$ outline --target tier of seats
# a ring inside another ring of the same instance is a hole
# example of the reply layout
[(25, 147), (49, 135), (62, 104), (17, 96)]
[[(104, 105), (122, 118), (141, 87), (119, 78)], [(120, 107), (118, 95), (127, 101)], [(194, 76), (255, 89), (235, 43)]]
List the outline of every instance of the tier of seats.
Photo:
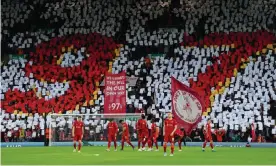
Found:
[[(275, 80), (275, 76), (272, 77), (275, 71), (275, 63), (274, 58), (276, 51), (271, 44), (275, 39), (275, 35), (270, 33), (260, 31), (252, 33), (210, 34), (198, 42), (198, 47), (181, 46), (174, 48), (175, 58), (155, 57), (149, 66), (145, 65), (144, 58), (134, 61), (128, 58), (129, 48), (125, 47), (122, 51), (120, 57), (113, 64), (113, 73), (118, 73), (124, 70), (129, 70), (130, 76), (133, 75), (142, 79), (144, 84), (140, 85), (140, 89), (136, 95), (129, 95), (127, 101), (135, 107), (141, 109), (149, 109), (149, 113), (155, 114), (159, 112), (164, 112), (171, 111), (171, 103), (170, 80), (171, 76), (176, 78), (188, 86), (192, 88), (205, 98), (205, 105), (207, 108), (207, 113), (204, 113), (203, 120), (199, 125), (199, 127), (206, 123), (206, 119), (210, 117), (218, 124), (218, 116), (220, 117), (220, 122), (218, 126), (226, 128), (231, 127), (234, 124), (229, 122), (229, 118), (233, 121), (231, 118), (235, 116), (236, 113), (224, 114), (229, 117), (222, 119), (222, 114), (214, 115), (218, 106), (223, 104), (226, 94), (221, 97), (223, 93), (231, 91), (233, 94), (233, 86), (235, 85), (235, 94), (240, 90), (236, 87), (243, 87), (239, 84), (237, 85), (233, 84), (236, 80), (244, 76), (239, 73), (245, 69), (248, 63), (253, 64), (252, 55), (257, 56), (261, 54), (264, 58), (267, 54), (267, 59), (271, 62), (270, 67), (267, 72), (271, 73), (270, 79), (263, 78), (262, 82), (267, 86), (271, 85)], [(274, 125), (276, 121), (267, 116), (270, 100), (276, 100), (275, 91), (271, 89), (273, 85), (266, 92), (267, 98), (260, 101), (255, 97), (252, 101), (265, 105), (265, 112), (266, 126)], [(243, 118), (244, 123), (240, 120), (236, 128), (240, 129), (247, 122), (247, 128), (250, 123), (257, 122), (260, 117), (255, 117), (256, 114), (249, 114), (251, 115)], [(242, 110), (248, 107), (251, 101), (247, 100), (241, 106), (235, 101), (231, 102), (232, 107), (241, 107)], [(147, 97), (155, 96), (153, 104), (149, 105), (149, 101)], [(259, 130), (263, 130), (263, 126), (258, 126)], [(254, 86), (252, 88), (258, 91), (258, 87)], [(260, 76), (264, 74), (259, 70)], [(208, 112), (212, 112), (209, 117)], [(227, 101), (232, 100), (228, 97)], [(130, 86), (128, 90), (133, 89)], [(241, 111), (240, 114), (246, 114)], [(245, 75), (244, 79), (248, 79)], [(223, 112), (227, 110), (219, 110)], [(266, 82), (271, 82), (266, 84)]]
[(118, 46), (111, 38), (103, 37), (98, 34), (95, 33), (87, 35), (77, 35), (68, 37), (54, 38), (50, 41), (37, 45), (35, 53), (31, 51), (29, 63), (24, 60), (11, 60), (8, 65), (3, 67), (3, 70), (1, 82), (3, 86), (1, 86), (2, 102), (2, 108), (6, 110), (7, 112), (12, 113), (16, 110), (22, 111), (24, 113), (46, 113), (51, 112), (62, 113), (68, 110), (75, 110), (77, 105), (93, 105), (94, 96), (92, 96), (97, 89), (97, 84), (101, 80), (103, 75), (109, 70), (108, 61), (112, 60), (115, 56), (115, 51)]

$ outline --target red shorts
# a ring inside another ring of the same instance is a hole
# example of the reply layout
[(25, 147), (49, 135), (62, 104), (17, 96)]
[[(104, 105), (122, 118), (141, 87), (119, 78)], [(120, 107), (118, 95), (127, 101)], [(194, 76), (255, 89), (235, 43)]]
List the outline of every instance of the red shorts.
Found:
[(139, 132), (138, 137), (140, 140), (146, 138), (147, 139), (149, 135), (149, 133), (145, 131), (141, 132)]
[(150, 139), (154, 141), (152, 142), (156, 142), (158, 137), (159, 137), (159, 134), (157, 133), (155, 133), (151, 135)]
[(81, 141), (82, 139), (82, 135), (75, 135), (73, 139), (75, 141)]
[(114, 141), (116, 141), (116, 137), (115, 134), (108, 134), (108, 140), (109, 142)]
[(213, 137), (204, 136), (205, 140), (205, 141), (209, 142), (213, 141), (212, 138)]
[(164, 137), (164, 141), (165, 143), (170, 142), (170, 143), (174, 142), (174, 136), (166, 135)]
[(122, 142), (126, 142), (129, 141), (129, 135), (124, 135), (123, 133), (121, 140)]
[(182, 139), (184, 137), (181, 135), (177, 135), (177, 133), (174, 137), (176, 141), (177, 140), (178, 141)]

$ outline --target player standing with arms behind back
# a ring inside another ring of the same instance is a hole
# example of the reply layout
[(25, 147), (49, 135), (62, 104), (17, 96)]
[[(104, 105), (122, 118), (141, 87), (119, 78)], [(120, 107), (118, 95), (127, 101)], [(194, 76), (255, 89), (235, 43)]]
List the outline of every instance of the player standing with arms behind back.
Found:
[(113, 119), (110, 119), (110, 121), (107, 126), (108, 132), (108, 148), (105, 150), (110, 151), (111, 142), (113, 141), (114, 142), (114, 146), (115, 150), (113, 151), (117, 151), (117, 144), (116, 140), (118, 129), (118, 127), (116, 123)]
[(173, 156), (174, 150), (174, 136), (175, 132), (177, 129), (177, 125), (176, 121), (172, 118), (172, 113), (168, 113), (168, 118), (164, 121), (164, 125), (163, 129), (164, 129), (163, 133), (164, 137), (164, 146), (163, 144), (164, 152), (164, 156), (167, 156), (166, 150), (167, 146), (167, 143), (170, 142), (171, 146), (171, 152), (170, 156)]
[[(148, 127), (146, 119), (145, 121), (145, 116), (143, 113), (141, 116), (141, 120), (140, 118), (137, 123), (138, 139), (138, 151), (146, 150), (145, 149), (145, 145), (147, 141), (149, 133), (148, 132)], [(140, 149), (140, 145), (142, 142), (142, 149)]]
[(78, 141), (78, 152), (80, 153), (82, 142), (83, 135), (84, 131), (84, 123), (82, 121), (80, 115), (75, 122), (74, 120), (72, 131), (72, 134), (74, 146), (74, 148), (73, 152), (76, 152), (76, 141)]
[(207, 123), (204, 130), (204, 134), (205, 140), (202, 147), (202, 150), (204, 153), (207, 142), (210, 142), (210, 147), (212, 148), (212, 152), (216, 151), (214, 149), (214, 147), (212, 138), (211, 125), (211, 121), (210, 118), (207, 122)]

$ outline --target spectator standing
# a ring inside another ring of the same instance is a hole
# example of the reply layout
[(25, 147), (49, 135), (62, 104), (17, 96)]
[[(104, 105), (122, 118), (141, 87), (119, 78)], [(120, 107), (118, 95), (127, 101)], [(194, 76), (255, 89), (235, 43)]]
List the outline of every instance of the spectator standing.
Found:
[(14, 142), (18, 142), (19, 140), (19, 130), (17, 129), (18, 130), (13, 130), (13, 138), (14, 136), (13, 140)]
[(45, 146), (49, 146), (49, 140), (50, 136), (49, 138), (50, 131), (49, 133), (49, 128), (46, 128), (45, 133)]
[(19, 140), (20, 142), (24, 142), (25, 140), (25, 130), (22, 128), (20, 128), (19, 131)]
[(132, 104), (129, 104), (127, 109), (127, 113), (134, 113), (135, 111), (135, 110)]
[(266, 142), (264, 136), (263, 136), (260, 134), (259, 133), (257, 140), (258, 143)]
[(216, 135), (217, 142), (222, 142), (223, 141), (223, 137), (225, 134), (225, 130), (223, 129), (219, 129), (215, 131), (215, 135)]
[(10, 129), (7, 133), (7, 136), (9, 141), (7, 142), (13, 142), (13, 138), (12, 131)]
[(241, 135), (241, 142), (247, 142), (247, 140), (246, 133), (242, 132)]
[(202, 140), (202, 139), (198, 131), (195, 131), (192, 137), (192, 140), (195, 142), (201, 142)]
[(31, 141), (31, 139), (32, 133), (30, 129), (27, 129), (26, 133), (26, 137), (27, 141)]

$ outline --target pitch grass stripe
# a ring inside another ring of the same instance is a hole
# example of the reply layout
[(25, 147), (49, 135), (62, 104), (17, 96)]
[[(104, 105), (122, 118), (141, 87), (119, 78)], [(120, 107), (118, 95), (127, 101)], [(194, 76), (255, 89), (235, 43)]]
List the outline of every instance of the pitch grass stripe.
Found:
[[(276, 148), (234, 148), (220, 147), (216, 148), (217, 152), (213, 153), (210, 148), (207, 148), (205, 152), (202, 152), (200, 147), (183, 147), (183, 151), (181, 152), (176, 151), (174, 157), (164, 157), (162, 151), (156, 152), (140, 152), (134, 151), (127, 146), (124, 151), (110, 152), (106, 152), (106, 147), (83, 147), (80, 153), (73, 153), (73, 147), (27, 147), (25, 148), (1, 148), (1, 164), (6, 165), (79, 165), (157, 165), (210, 165), (262, 165), (275, 165), (276, 163), (275, 152), (276, 154)], [(99, 156), (95, 156), (94, 154), (99, 154)]]
[[(160, 166), (214, 166), (214, 165), (157, 165)], [(276, 165), (222, 165), (220, 166), (271, 166), (276, 166)], [(53, 166), (104, 166), (102, 165), (50, 165)], [(126, 166), (157, 166), (155, 165), (123, 165)], [(29, 165), (1, 165), (4, 166), (31, 166)], [(106, 166), (123, 166), (121, 165), (103, 165)], [(39, 166), (50, 166), (48, 165), (36, 165)], [(221, 165), (215, 165), (217, 166)]]

